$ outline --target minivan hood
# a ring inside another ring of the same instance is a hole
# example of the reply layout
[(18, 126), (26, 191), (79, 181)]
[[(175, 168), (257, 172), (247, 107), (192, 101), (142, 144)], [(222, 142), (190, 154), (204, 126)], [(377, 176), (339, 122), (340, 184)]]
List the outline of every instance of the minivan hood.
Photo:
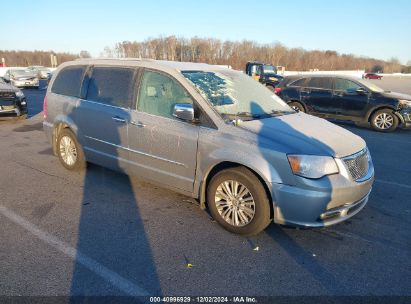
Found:
[(288, 153), (315, 155), (326, 155), (339, 158), (353, 154), (366, 147), (366, 144), (362, 138), (350, 132), (343, 128), (317, 117), (303, 113), (292, 114), (257, 120), (245, 121), (240, 124), (240, 127), (256, 134), (275, 143), (280, 147), (287, 150)]

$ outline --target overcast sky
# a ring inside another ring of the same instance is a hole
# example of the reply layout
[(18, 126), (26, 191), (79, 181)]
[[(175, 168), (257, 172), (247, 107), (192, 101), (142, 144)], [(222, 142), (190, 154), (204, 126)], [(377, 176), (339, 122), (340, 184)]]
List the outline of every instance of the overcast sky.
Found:
[(396, 56), (403, 64), (411, 59), (411, 0), (349, 0), (333, 1), (319, 0), (245, 1), (241, 0), (173, 1), (121, 1), (61, 0), (57, 1), (45, 0), (1, 1), (0, 8), (0, 50), (51, 50), (78, 53), (82, 50), (87, 50), (94, 56), (99, 56), (106, 46), (112, 47), (115, 43), (127, 40), (143, 40), (149, 37), (172, 35), (189, 38), (195, 36), (234, 40), (248, 39), (263, 43), (280, 42), (289, 47), (301, 47), (307, 49), (335, 50), (341, 53), (349, 53), (387, 60)]

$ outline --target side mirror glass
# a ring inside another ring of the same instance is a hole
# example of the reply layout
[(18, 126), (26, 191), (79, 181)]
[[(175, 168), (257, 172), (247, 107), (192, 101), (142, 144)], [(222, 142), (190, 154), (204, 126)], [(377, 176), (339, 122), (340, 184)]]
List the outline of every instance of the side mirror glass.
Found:
[(194, 121), (194, 109), (192, 104), (175, 104), (174, 107), (173, 112), (173, 116), (184, 121), (186, 121), (190, 122)]
[(362, 95), (366, 94), (368, 92), (363, 88), (358, 88), (356, 91), (357, 94)]

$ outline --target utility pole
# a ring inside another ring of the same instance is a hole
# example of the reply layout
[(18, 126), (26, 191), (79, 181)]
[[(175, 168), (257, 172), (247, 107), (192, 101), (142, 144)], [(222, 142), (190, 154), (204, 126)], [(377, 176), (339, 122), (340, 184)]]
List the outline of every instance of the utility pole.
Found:
[(51, 67), (53, 68), (57, 67), (57, 59), (56, 55), (52, 54), (50, 54)]

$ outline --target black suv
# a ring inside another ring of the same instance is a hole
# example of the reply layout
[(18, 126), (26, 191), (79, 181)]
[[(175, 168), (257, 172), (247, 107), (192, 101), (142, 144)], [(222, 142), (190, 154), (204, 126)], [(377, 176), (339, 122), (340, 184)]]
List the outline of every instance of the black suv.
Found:
[(10, 84), (7, 84), (0, 76), (0, 117), (15, 117), (19, 119), (23, 119), (27, 117), (27, 104), (26, 99), (22, 91), (15, 87)]
[(301, 75), (285, 77), (276, 88), (276, 93), (293, 108), (298, 111), (305, 112), (319, 117), (350, 121), (361, 124), (368, 123), (376, 130), (386, 132), (394, 131), (400, 123), (405, 128), (411, 128), (411, 96), (402, 94), (385, 91), (372, 83), (368, 81), (345, 76), (329, 75)]

